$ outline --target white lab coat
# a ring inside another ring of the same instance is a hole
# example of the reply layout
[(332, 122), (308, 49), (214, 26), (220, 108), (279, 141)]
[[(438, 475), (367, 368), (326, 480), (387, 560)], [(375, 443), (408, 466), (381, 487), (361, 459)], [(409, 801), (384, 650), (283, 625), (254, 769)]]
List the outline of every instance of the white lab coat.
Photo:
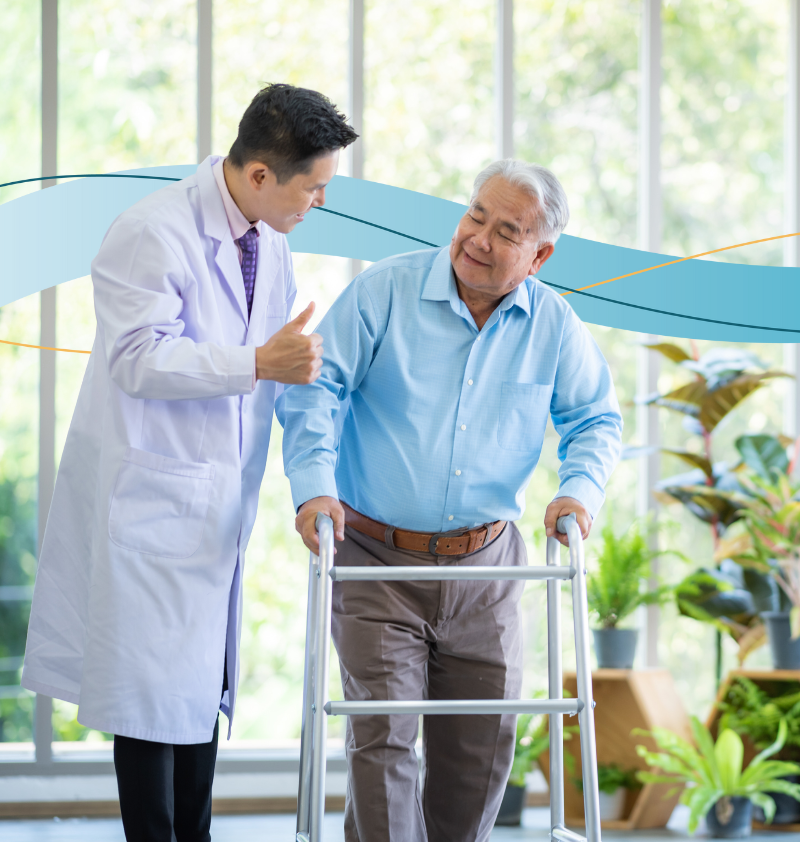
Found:
[[(262, 380), (252, 389), (254, 350), (287, 322), (295, 294), (291, 254), (285, 237), (260, 222), (258, 270), (250, 323), (239, 261), (209, 157), (191, 177), (157, 191), (127, 210), (112, 224), (92, 265), (97, 333), (60, 464), (37, 573), (22, 680), (27, 689), (79, 704), (78, 721), (89, 728), (156, 742), (190, 744), (210, 741), (220, 706), (232, 721), (238, 676), (244, 554), (255, 519), (278, 384)], [(220, 704), (226, 650), (229, 688)]]

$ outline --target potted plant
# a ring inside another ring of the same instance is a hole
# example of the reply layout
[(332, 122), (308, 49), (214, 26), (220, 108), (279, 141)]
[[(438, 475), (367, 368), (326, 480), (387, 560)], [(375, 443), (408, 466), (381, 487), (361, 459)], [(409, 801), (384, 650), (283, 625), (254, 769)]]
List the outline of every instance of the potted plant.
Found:
[(775, 669), (800, 669), (800, 483), (791, 481), (788, 475), (774, 470), (769, 478), (754, 472), (741, 477), (742, 493), (730, 493), (730, 497), (738, 503), (745, 529), (741, 535), (721, 541), (716, 553), (732, 559), (744, 568), (768, 577), (777, 585), (774, 605), (761, 613), (767, 629)]
[[(744, 676), (738, 675), (733, 678), (727, 691), (716, 705), (720, 713), (719, 730), (730, 729), (747, 738), (756, 750), (763, 750), (778, 739), (780, 723), (784, 722), (786, 726), (785, 744), (778, 755), (778, 759), (795, 760), (800, 756), (800, 681), (782, 682), (778, 685), (767, 683), (761, 686)], [(772, 821), (777, 824), (791, 824), (800, 820), (800, 802), (788, 795), (775, 792), (776, 811)], [(800, 783), (800, 776), (788, 776), (791, 783)], [(783, 692), (771, 693), (767, 689), (774, 690), (775, 686), (780, 686)]]
[(690, 810), (688, 832), (693, 835), (701, 818), (705, 817), (708, 829), (713, 837), (736, 838), (750, 835), (752, 827), (752, 808), (754, 803), (763, 810), (767, 824), (772, 821), (776, 809), (774, 800), (767, 793), (778, 792), (799, 798), (800, 786), (782, 779), (786, 776), (800, 773), (800, 764), (769, 759), (783, 748), (787, 732), (786, 722), (780, 722), (777, 740), (760, 753), (743, 769), (744, 749), (741, 737), (731, 729), (721, 730), (715, 743), (709, 731), (696, 717), (691, 717), (691, 727), (697, 748), (667, 729), (654, 729), (650, 734), (660, 751), (654, 752), (639, 744), (636, 751), (649, 765), (662, 770), (664, 774), (641, 772), (637, 775), (643, 783), (670, 783), (676, 785), (670, 794), (685, 786), (679, 800)]
[(624, 533), (617, 535), (609, 523), (602, 530), (602, 543), (592, 570), (587, 575), (588, 610), (596, 616), (599, 627), (593, 630), (598, 668), (632, 668), (638, 632), (634, 629), (618, 628), (618, 624), (627, 618), (641, 605), (662, 603), (668, 599), (671, 589), (664, 586), (648, 591), (647, 582), (651, 576), (651, 563), (654, 558), (665, 553), (650, 550), (637, 522)]
[[(605, 764), (598, 763), (598, 780), (600, 821), (615, 821), (621, 819), (624, 814), (626, 799), (629, 791), (641, 788), (641, 782), (637, 779), (637, 769), (622, 769), (617, 763)], [(574, 778), (573, 781), (578, 791), (583, 792), (583, 783), (582, 778)]]
[[(735, 407), (774, 378), (789, 376), (786, 372), (768, 369), (766, 364), (752, 353), (739, 349), (713, 348), (700, 356), (695, 343), (691, 341), (691, 353), (674, 343), (658, 343), (645, 346), (667, 358), (690, 376), (686, 382), (666, 392), (640, 397), (640, 402), (659, 406), (682, 415), (684, 429), (699, 440), (699, 453), (689, 446), (683, 450), (662, 450), (692, 467), (689, 472), (664, 479), (655, 486), (654, 494), (663, 504), (680, 503), (696, 517), (708, 525), (715, 549), (728, 527), (739, 519), (738, 506), (723, 492), (739, 489), (736, 468), (716, 459), (713, 436), (719, 424)], [(759, 613), (753, 610), (753, 597), (746, 585), (730, 580), (728, 573), (703, 569), (692, 575), (674, 590), (679, 611), (689, 617), (714, 624), (720, 633), (730, 634), (741, 646), (740, 661), (763, 640), (763, 629)], [(721, 646), (718, 641), (716, 671), (718, 682), (721, 678)], [(737, 443), (737, 449), (742, 439), (773, 438), (745, 436)], [(637, 455), (635, 448), (629, 455)]]
[[(501, 826), (520, 826), (526, 796), (526, 775), (533, 770), (540, 756), (549, 749), (548, 719), (545, 715), (529, 714), (518, 715), (513, 763), (500, 808), (495, 824)], [(570, 740), (573, 733), (577, 732), (579, 726), (564, 726), (564, 740)], [(570, 754), (564, 753), (564, 763), (570, 773), (574, 767), (574, 760)], [(540, 692), (535, 694), (533, 698), (544, 698), (545, 694)]]

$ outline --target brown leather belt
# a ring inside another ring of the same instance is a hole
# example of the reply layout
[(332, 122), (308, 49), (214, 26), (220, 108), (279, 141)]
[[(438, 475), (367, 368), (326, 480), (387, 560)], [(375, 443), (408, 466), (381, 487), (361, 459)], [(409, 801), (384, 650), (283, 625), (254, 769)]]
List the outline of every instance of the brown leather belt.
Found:
[(467, 530), (457, 530), (441, 533), (425, 533), (396, 528), (376, 521), (354, 510), (342, 501), (346, 523), (361, 533), (385, 543), (388, 548), (431, 553), (435, 555), (461, 555), (473, 552), (487, 545), (497, 538), (506, 525), (506, 521), (497, 521)]

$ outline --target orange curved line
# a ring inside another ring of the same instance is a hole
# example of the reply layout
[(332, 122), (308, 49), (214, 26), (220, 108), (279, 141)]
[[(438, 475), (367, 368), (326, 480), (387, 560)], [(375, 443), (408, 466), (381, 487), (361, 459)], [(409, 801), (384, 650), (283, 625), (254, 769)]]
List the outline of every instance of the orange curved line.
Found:
[(82, 354), (91, 354), (91, 351), (49, 347), (15, 342), (4, 340), (0, 340), (0, 343), (8, 345), (27, 348), (44, 350), (57, 351)]
[[(713, 254), (749, 245), (772, 241), (792, 237), (800, 236), (800, 232), (796, 232), (788, 234), (750, 241), (716, 249), (677, 259), (664, 263), (649, 267), (582, 287), (578, 288), (573, 292), (578, 292), (586, 290), (621, 279), (694, 259)], [(559, 294), (562, 296), (572, 294), (572, 290)]]

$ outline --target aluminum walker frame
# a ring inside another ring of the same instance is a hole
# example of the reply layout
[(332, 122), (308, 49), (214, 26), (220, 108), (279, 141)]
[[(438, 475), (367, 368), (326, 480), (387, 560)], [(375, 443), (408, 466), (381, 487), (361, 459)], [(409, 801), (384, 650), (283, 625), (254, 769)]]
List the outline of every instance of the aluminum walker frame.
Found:
[[(591, 670), (589, 660), (589, 634), (583, 539), (574, 514), (558, 519), (557, 530), (569, 536), (570, 566), (560, 564), (560, 543), (553, 537), (547, 539), (546, 566), (506, 567), (484, 566), (450, 566), (334, 567), (333, 525), (330, 518), (319, 513), (316, 524), (320, 543), (320, 556), (310, 555), (297, 830), (295, 842), (322, 842), (325, 792), (327, 716), (383, 714), (548, 714), (550, 735), (550, 791), (551, 839), (555, 842), (600, 842), (599, 803)], [(502, 580), (547, 580), (547, 607), (549, 699), (543, 700), (374, 701), (353, 702), (328, 700), (332, 581), (465, 580)], [(567, 829), (564, 824), (563, 716), (578, 714), (586, 824), (586, 838)], [(563, 699), (560, 581), (571, 580), (577, 673), (577, 698)]]

